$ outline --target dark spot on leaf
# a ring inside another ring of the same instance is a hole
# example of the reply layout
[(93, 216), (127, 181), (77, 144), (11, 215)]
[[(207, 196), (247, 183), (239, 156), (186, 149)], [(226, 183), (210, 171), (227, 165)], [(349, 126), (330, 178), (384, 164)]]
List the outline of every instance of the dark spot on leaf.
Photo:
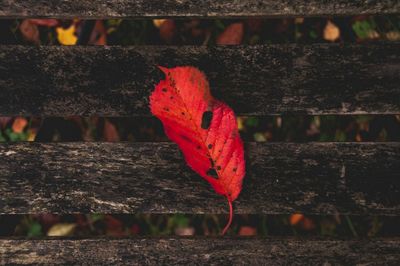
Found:
[(236, 172), (237, 170), (237, 168), (233, 168), (233, 172)]
[(169, 110), (170, 109), (165, 107), (162, 109), (168, 112)]
[(217, 166), (216, 168), (217, 170), (221, 170), (221, 166)]
[(216, 178), (214, 179), (218, 179), (218, 175), (216, 171), (214, 170), (216, 169), (210, 168), (207, 172), (206, 174), (211, 177)]
[(212, 169), (214, 166), (214, 161), (210, 158), (209, 158), (211, 165)]
[(172, 96), (170, 96), (171, 101), (174, 97)]
[(199, 146), (197, 146), (197, 150), (200, 150), (202, 148)]
[(201, 128), (204, 129), (208, 129), (210, 127), (213, 115), (214, 114), (210, 111), (207, 111), (203, 113), (202, 117)]
[(167, 92), (167, 89), (166, 88), (162, 88), (163, 93), (164, 92)]
[(180, 113), (184, 116), (186, 114), (183, 112)]
[(208, 149), (212, 149), (212, 144), (209, 144), (208, 147)]
[(187, 141), (190, 142), (191, 142), (191, 139), (184, 135), (181, 135), (181, 137), (182, 139)]

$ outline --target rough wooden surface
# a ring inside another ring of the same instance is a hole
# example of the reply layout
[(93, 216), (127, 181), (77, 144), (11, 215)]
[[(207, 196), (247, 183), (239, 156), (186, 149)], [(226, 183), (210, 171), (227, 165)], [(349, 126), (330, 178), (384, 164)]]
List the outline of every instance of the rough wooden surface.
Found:
[[(216, 194), (207, 183), (188, 168), (176, 146), (170, 143), (15, 143), (0, 145), (0, 213), (7, 214), (36, 213), (86, 213), (90, 212), (103, 213), (226, 213), (228, 209), (226, 199)], [(236, 213), (284, 214), (298, 211), (309, 214), (335, 214), (400, 215), (400, 143), (311, 143), (301, 144), (279, 143), (246, 143), (247, 170), (242, 193), (234, 204)]]
[(90, 265), (207, 265), (342, 265), (398, 265), (400, 261), (400, 238), (349, 240), (317, 239), (275, 238), (172, 238), (157, 238), (143, 239), (139, 238), (123, 239), (100, 239), (66, 240), (53, 239), (41, 240), (0, 240), (0, 264), (28, 264), (39, 265), (43, 264)]
[(379, 0), (375, 1), (365, 0), (333, 0), (329, 1), (313, 0), (286, 0), (282, 1), (268, 0), (243, 0), (239, 1), (225, 0), (203, 0), (199, 1), (193, 0), (99, 0), (95, 1), (87, 0), (2, 0), (0, 3), (0, 17), (49, 17), (72, 18), (80, 17), (87, 18), (122, 18), (145, 17), (228, 17), (261, 16), (267, 17), (276, 16), (301, 16), (338, 15), (390, 13), (396, 13), (400, 12), (400, 5), (399, 1), (393, 0)]
[(210, 80), (212, 91), (216, 97), (232, 106), (237, 114), (257, 115), (291, 113), (326, 114), (395, 113), (400, 113), (400, 43), (376, 44), (350, 45), (343, 46), (334, 44), (300, 45), (293, 44), (238, 47), (110, 47), (51, 47), (0, 46), (0, 115), (9, 115), (13, 114), (55, 116), (78, 115), (128, 116), (149, 114), (148, 99), (150, 93), (163, 75), (155, 65), (169, 66), (188, 65), (197, 66), (206, 73)]

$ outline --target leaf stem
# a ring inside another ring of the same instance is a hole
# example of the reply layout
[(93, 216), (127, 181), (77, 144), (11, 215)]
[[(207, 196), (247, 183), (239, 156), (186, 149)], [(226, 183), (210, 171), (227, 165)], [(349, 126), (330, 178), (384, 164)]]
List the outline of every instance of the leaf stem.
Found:
[(226, 232), (229, 228), (232, 222), (233, 214), (233, 212), (232, 201), (227, 198), (228, 199), (229, 209), (229, 218), (228, 222), (224, 228), (221, 233), (221, 236), (225, 235)]

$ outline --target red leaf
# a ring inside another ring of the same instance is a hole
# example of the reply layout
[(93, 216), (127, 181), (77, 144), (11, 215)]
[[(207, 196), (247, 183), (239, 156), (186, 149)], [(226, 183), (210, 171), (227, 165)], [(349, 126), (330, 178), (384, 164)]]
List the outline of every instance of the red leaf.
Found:
[(243, 178), (245, 174), (245, 166), (243, 145), (238, 132), (236, 118), (231, 108), (225, 104), (213, 98), (211, 94), (208, 82), (204, 74), (194, 67), (178, 67), (170, 69), (159, 67), (166, 75), (166, 79), (159, 82), (150, 98), (150, 106), (152, 113), (162, 121), (167, 136), (179, 146), (188, 165), (196, 172), (210, 183), (217, 193), (225, 196), (228, 200), (230, 207), (230, 219), (223, 233), (227, 230), (231, 222), (232, 216), (232, 203), (238, 196), (241, 190)]
[(24, 39), (28, 41), (33, 43), (38, 44), (40, 43), (39, 34), (39, 30), (37, 26), (37, 25), (31, 23), (29, 19), (24, 19), (26, 20), (23, 20), (19, 27), (21, 33)]
[(110, 120), (106, 119), (105, 118), (104, 125), (104, 132), (103, 130), (104, 140), (106, 141), (115, 142), (120, 140), (119, 136), (118, 131), (115, 125), (108, 121)]
[(58, 25), (59, 25), (59, 21), (56, 19), (29, 19), (30, 23), (40, 26), (54, 27)]
[(174, 20), (170, 19), (166, 19), (161, 25), (159, 31), (160, 29), (160, 35), (161, 39), (168, 43), (171, 43), (176, 33), (176, 26)]
[(97, 20), (95, 24), (95, 26), (91, 34), (89, 43), (91, 44), (100, 45), (106, 45), (107, 41), (107, 31), (102, 20)]
[(244, 30), (243, 23), (239, 22), (240, 23), (234, 23), (228, 26), (218, 37), (216, 42), (220, 45), (236, 45), (241, 44), (243, 38)]
[(238, 235), (241, 236), (253, 236), (257, 234), (257, 232), (256, 228), (249, 226), (241, 226)]

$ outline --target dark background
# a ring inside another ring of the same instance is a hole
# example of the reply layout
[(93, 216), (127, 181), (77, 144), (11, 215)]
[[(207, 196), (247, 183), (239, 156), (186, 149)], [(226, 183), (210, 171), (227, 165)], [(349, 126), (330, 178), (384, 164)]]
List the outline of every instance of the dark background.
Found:
[[(176, 20), (99, 20), (94, 22), (95, 26), (88, 39), (88, 45), (235, 45), (244, 44), (249, 45), (279, 43), (320, 43), (327, 42), (350, 43), (391, 42), (400, 40), (400, 15), (389, 15), (387, 16), (365, 16), (320, 18), (213, 20), (186, 19)], [(66, 215), (40, 214), (38, 215), (0, 215), (0, 236), (18, 235), (23, 236), (63, 236), (72, 235), (79, 236), (110, 235), (115, 236), (138, 235), (217, 235), (228, 219), (223, 215), (186, 215), (182, 214), (160, 215), (139, 214), (135, 215), (82, 214)], [(270, 142), (347, 141), (400, 141), (400, 114), (396, 115), (318, 116), (297, 115), (291, 116), (238, 117), (239, 130), (244, 141)], [(168, 141), (163, 131), (161, 123), (155, 118), (84, 117), (0, 117), (0, 141)], [(251, 235), (304, 235), (355, 236), (400, 236), (400, 217), (352, 216), (305, 216), (301, 214), (289, 214), (287, 215), (235, 215), (231, 229), (228, 234)], [(23, 20), (0, 20), (0, 44), (41, 45), (76, 45), (85, 25), (83, 20), (27, 19)]]

